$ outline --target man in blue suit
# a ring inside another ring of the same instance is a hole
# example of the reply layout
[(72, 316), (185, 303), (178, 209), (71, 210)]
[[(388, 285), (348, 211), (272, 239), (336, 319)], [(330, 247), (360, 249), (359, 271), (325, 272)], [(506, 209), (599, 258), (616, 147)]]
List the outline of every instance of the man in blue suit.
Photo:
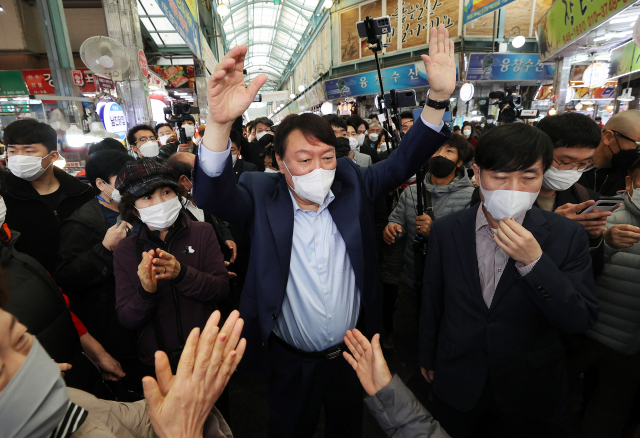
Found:
[(484, 436), (499, 437), (549, 437), (549, 423), (541, 421), (556, 418), (562, 414), (567, 402), (565, 352), (560, 340), (562, 333), (581, 333), (594, 325), (598, 315), (598, 306), (593, 293), (594, 285), (587, 232), (580, 224), (557, 214), (532, 207), (542, 186), (543, 176), (553, 160), (553, 146), (549, 137), (542, 131), (524, 124), (508, 124), (494, 129), (483, 136), (477, 145), (474, 168), (483, 202), (479, 206), (458, 212), (436, 221), (432, 225), (425, 268), (420, 333), (420, 359), (423, 375), (432, 384), (436, 399), (435, 417), (453, 438)]
[(196, 166), (194, 198), (201, 207), (237, 225), (248, 228), (251, 234), (251, 257), (240, 308), (245, 324), (244, 333), (248, 343), (246, 360), (256, 363), (264, 346), (269, 364), (270, 437), (311, 437), (316, 429), (321, 408), (324, 404), (327, 437), (360, 437), (362, 418), (362, 389), (355, 373), (341, 355), (345, 332), (360, 323), (369, 335), (382, 331), (381, 302), (373, 219), (373, 200), (398, 186), (417, 171), (451, 134), (441, 121), (449, 97), (455, 88), (455, 69), (453, 43), (449, 41), (447, 29), (432, 29), (430, 53), (422, 56), (431, 86), (429, 99), (418, 122), (389, 159), (367, 168), (359, 168), (348, 158), (336, 159), (336, 139), (328, 122), (313, 114), (291, 115), (278, 128), (273, 142), (280, 173), (243, 173), (237, 186), (234, 181), (228, 142), (232, 121), (247, 109), (267, 77), (261, 74), (246, 88), (242, 72), (247, 46), (233, 48), (218, 65), (209, 82), (209, 120)]

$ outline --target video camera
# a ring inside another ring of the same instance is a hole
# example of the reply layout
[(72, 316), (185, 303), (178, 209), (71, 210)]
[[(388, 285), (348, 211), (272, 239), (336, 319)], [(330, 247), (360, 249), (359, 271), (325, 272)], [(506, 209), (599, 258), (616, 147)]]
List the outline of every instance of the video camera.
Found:
[(173, 124), (178, 127), (179, 139), (180, 144), (187, 144), (187, 139), (185, 131), (182, 125), (185, 120), (190, 120), (193, 108), (191, 104), (187, 102), (176, 102), (170, 107), (166, 107), (163, 109), (166, 121)]
[(517, 86), (505, 88), (505, 92), (499, 91), (494, 91), (489, 94), (489, 98), (494, 100), (494, 104), (498, 103), (499, 109), (498, 122), (511, 123), (515, 122), (521, 116), (521, 98), (519, 94), (520, 86), (516, 85)]

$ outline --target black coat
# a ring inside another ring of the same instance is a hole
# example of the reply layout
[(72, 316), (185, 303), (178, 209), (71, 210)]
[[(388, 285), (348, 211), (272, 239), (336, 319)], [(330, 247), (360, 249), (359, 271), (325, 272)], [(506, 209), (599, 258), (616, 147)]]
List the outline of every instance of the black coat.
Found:
[(4, 310), (14, 315), (28, 330), (32, 335), (36, 336), (43, 347), (56, 363), (72, 363), (73, 369), (66, 372), (65, 380), (69, 386), (89, 390), (99, 375), (91, 363), (83, 356), (78, 334), (62, 293), (53, 280), (39, 263), (35, 259), (15, 250), (15, 243), (23, 237), (17, 232), (12, 232), (12, 240), (0, 244), (0, 259), (11, 292), (9, 302), (4, 306)]
[[(164, 145), (159, 148), (159, 152), (156, 158), (161, 161), (165, 161), (169, 159), (172, 155), (178, 152), (179, 145), (179, 141), (178, 141)], [(190, 152), (197, 155), (198, 146), (194, 144), (192, 147)]]
[(579, 183), (588, 188), (599, 193), (602, 196), (609, 197), (616, 196), (618, 191), (627, 189), (625, 180), (627, 173), (625, 170), (615, 167), (610, 168), (597, 168), (583, 173), (579, 181)]
[[(265, 154), (265, 148), (259, 145), (257, 140), (250, 143), (243, 137), (242, 139), (241, 154), (245, 163), (251, 164), (255, 166), (257, 171), (262, 172), (265, 170), (264, 162)], [(236, 184), (238, 181), (239, 175), (236, 175)]]
[(380, 161), (380, 157), (379, 157), (375, 147), (374, 148), (374, 144), (367, 139), (366, 138), (362, 146), (360, 147), (359, 152), (370, 156), (372, 160), (372, 164), (374, 164)]
[(63, 221), (84, 204), (94, 197), (92, 188), (61, 170), (54, 168), (54, 174), (60, 183), (60, 198), (57, 208), (53, 209), (44, 202), (29, 181), (18, 178), (9, 172), (4, 173), (0, 192), (4, 198), (7, 207), (6, 222), (11, 229), (20, 232), (21, 236), (16, 245), (16, 250), (35, 258), (49, 273), (53, 274), (59, 261), (58, 253), (59, 245), (59, 232)]
[[(245, 172), (250, 172), (257, 171), (257, 166), (240, 158), (239, 157), (233, 167), (235, 175), (235, 180), (238, 184), (241, 174)], [(264, 156), (262, 160), (264, 161)], [(264, 162), (263, 166), (264, 168)]]
[(531, 271), (524, 278), (518, 273), (513, 259), (509, 257), (489, 309), (483, 300), (475, 244), (475, 226), (478, 207), (473, 207), (434, 221), (431, 231), (425, 268), (422, 306), (420, 316), (420, 365), (435, 372), (433, 388), (436, 395), (454, 409), (467, 412), (476, 406), (488, 380), (497, 406), (504, 414), (514, 417), (537, 419), (556, 416), (567, 407), (565, 351), (560, 339), (561, 332), (582, 333), (594, 325), (598, 315), (598, 304), (593, 293), (594, 285), (587, 237), (582, 226), (559, 215), (534, 207), (526, 213), (523, 225), (540, 243), (543, 254)]
[(115, 279), (113, 271), (113, 253), (104, 246), (102, 242), (109, 226), (97, 199), (94, 198), (81, 207), (63, 223), (61, 230), (60, 256), (62, 260), (54, 276), (58, 284), (70, 298), (71, 309), (85, 324), (90, 333), (103, 345), (108, 352), (121, 362), (136, 358), (135, 333), (126, 329), (118, 322), (115, 310)]

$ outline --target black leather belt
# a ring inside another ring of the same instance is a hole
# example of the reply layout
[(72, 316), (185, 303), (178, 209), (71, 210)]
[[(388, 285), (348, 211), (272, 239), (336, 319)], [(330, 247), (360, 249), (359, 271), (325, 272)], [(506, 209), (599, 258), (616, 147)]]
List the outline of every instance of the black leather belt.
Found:
[(347, 346), (343, 343), (325, 350), (318, 352), (306, 352), (299, 349), (289, 344), (274, 334), (272, 334), (273, 343), (274, 342), (293, 353), (300, 357), (308, 359), (321, 360), (329, 360), (337, 358), (342, 356), (342, 352), (347, 350)]

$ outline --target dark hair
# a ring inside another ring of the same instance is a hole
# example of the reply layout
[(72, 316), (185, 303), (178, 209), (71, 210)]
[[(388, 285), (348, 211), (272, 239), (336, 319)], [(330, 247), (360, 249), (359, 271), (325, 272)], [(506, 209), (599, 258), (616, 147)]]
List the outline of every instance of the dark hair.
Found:
[(447, 141), (445, 141), (444, 145), (449, 145), (453, 147), (457, 150), (458, 156), (458, 160), (462, 160), (463, 163), (470, 161), (470, 154), (469, 152), (473, 150), (468, 141), (461, 135), (457, 134), (453, 134)]
[(539, 129), (523, 123), (513, 123), (496, 127), (483, 135), (478, 142), (475, 152), (475, 162), (481, 169), (486, 170), (505, 172), (510, 172), (528, 169), (541, 159), (544, 171), (548, 170), (553, 160), (553, 145), (549, 136)]
[(332, 127), (343, 128), (346, 132), (347, 128), (347, 124), (344, 119), (336, 115), (324, 115), (322, 118), (326, 120)]
[(400, 118), (403, 119), (414, 119), (414, 115), (412, 111), (404, 111), (400, 113)]
[(464, 127), (467, 126), (471, 126), (471, 123), (468, 121), (464, 121), (462, 126)]
[(595, 119), (596, 121), (601, 120), (603, 119), (599, 116), (595, 117)]
[(127, 149), (123, 145), (122, 143), (117, 140), (113, 138), (106, 138), (98, 142), (90, 145), (87, 150), (87, 155), (88, 159), (97, 154), (101, 152), (110, 151), (114, 151), (119, 152), (123, 154), (128, 155)]
[(283, 159), (287, 148), (287, 140), (292, 131), (299, 130), (308, 141), (317, 141), (335, 147), (337, 146), (337, 141), (330, 124), (321, 117), (310, 113), (288, 115), (277, 128), (276, 134), (273, 143), (275, 153)]
[(141, 124), (135, 126), (128, 131), (127, 136), (127, 142), (131, 145), (135, 145), (136, 141), (134, 135), (138, 132), (143, 130), (147, 130), (151, 132), (155, 135), (155, 130), (150, 126), (146, 124)]
[(602, 133), (600, 128), (596, 122), (589, 117), (580, 113), (569, 112), (558, 115), (544, 117), (538, 124), (536, 128), (543, 131), (551, 138), (554, 148), (566, 147), (573, 148), (597, 148), (600, 142)]
[(375, 118), (378, 119), (378, 114), (372, 113), (370, 114), (369, 114), (368, 118), (371, 119)]
[(56, 131), (50, 125), (38, 121), (34, 119), (28, 118), (14, 121), (7, 126), (4, 131), (4, 142), (5, 146), (10, 145), (20, 145), (43, 144), (49, 153), (56, 150), (58, 137)]
[(167, 160), (167, 163), (170, 167), (172, 171), (172, 177), (178, 182), (181, 176), (186, 176), (190, 180), (192, 180), (193, 174), (193, 167), (188, 163), (180, 159), (176, 158), (176, 153)]
[(101, 178), (105, 183), (109, 184), (109, 179), (112, 177), (117, 175), (126, 163), (131, 161), (135, 162), (136, 160), (128, 154), (113, 150), (108, 150), (94, 153), (91, 159), (87, 161), (85, 169), (87, 178), (95, 193), (97, 195), (101, 193), (96, 184), (96, 179)]
[(195, 126), (196, 122), (193, 116), (189, 114), (188, 115), (184, 115), (182, 120), (181, 121), (180, 125), (181, 127), (183, 123), (184, 124), (185, 121), (190, 121), (194, 123)]
[(172, 129), (172, 128), (171, 124), (167, 123), (160, 123), (155, 126), (155, 132), (157, 137), (159, 135), (158, 132), (160, 128), (164, 127), (168, 127)]
[(242, 145), (241, 143), (241, 139), (244, 139), (242, 135), (236, 131), (232, 130), (230, 133), (230, 139), (233, 144), (235, 144), (238, 149), (240, 149)]
[(460, 126), (456, 125), (454, 126), (452, 131), (458, 131), (460, 130)]
[(257, 124), (261, 123), (264, 124), (270, 128), (273, 127), (274, 124), (272, 120), (266, 117), (260, 117), (256, 119), (255, 118), (254, 123), (257, 129)]
[(363, 119), (359, 116), (357, 115), (353, 115), (349, 117), (348, 116), (347, 123), (348, 123), (352, 125), (356, 130), (357, 132), (358, 127), (363, 124), (365, 125), (365, 129), (368, 130), (369, 128), (369, 124)]
[(250, 121), (246, 126), (247, 133), (250, 134), (251, 130), (255, 128), (255, 123), (252, 121)]

